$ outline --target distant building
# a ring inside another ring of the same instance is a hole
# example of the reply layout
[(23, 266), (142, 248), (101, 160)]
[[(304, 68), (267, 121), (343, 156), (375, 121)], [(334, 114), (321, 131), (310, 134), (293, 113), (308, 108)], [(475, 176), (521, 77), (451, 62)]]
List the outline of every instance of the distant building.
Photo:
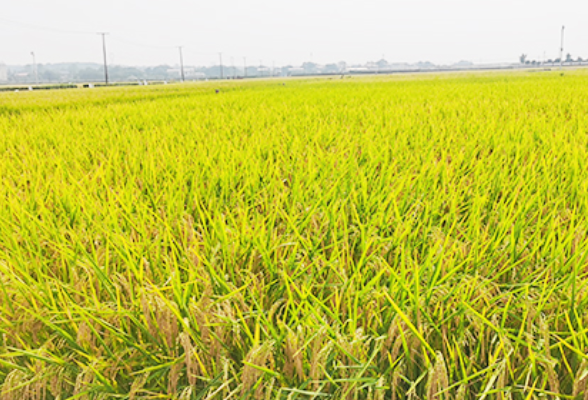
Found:
[(292, 67), (288, 68), (288, 74), (292, 75), (293, 76), (304, 75), (305, 73), (305, 72), (304, 68), (296, 67)]
[(12, 75), (14, 80), (20, 83), (22, 83), (30, 81), (30, 74), (27, 72), (19, 72)]
[(0, 83), (3, 83), (8, 81), (8, 72), (7, 67), (4, 63), (0, 63)]
[[(206, 74), (202, 72), (197, 71), (195, 68), (191, 67), (187, 67), (185, 68), (184, 69), (184, 75), (185, 79), (204, 79), (206, 78)], [(168, 75), (168, 76), (181, 78), (181, 69), (179, 68), (171, 68), (166, 71)]]
[(352, 66), (347, 69), (349, 73), (366, 73), (370, 71), (371, 70), (367, 67), (359, 66)]

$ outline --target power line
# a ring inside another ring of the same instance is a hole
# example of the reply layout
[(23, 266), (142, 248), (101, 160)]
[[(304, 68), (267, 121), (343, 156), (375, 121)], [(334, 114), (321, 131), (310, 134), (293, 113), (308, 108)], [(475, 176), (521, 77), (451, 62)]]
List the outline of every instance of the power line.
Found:
[[(54, 32), (54, 33), (67, 34), (93, 35), (97, 32), (91, 31), (82, 31), (66, 29), (57, 28), (46, 26), (8, 19), (0, 17), (0, 22), (18, 25), (32, 29)], [(161, 45), (157, 45), (144, 43), (140, 43), (132, 40), (129, 40), (122, 36), (118, 34), (114, 34), (110, 36), (115, 40), (136, 46), (155, 48), (168, 49), (172, 49), (177, 46)], [(211, 52), (209, 53), (201, 53), (204, 54), (218, 54), (215, 52)], [(191, 48), (191, 45), (187, 46)]]
[[(111, 36), (112, 39), (119, 42), (134, 46), (141, 47), (159, 49), (177, 49), (178, 46), (158, 45), (143, 43), (138, 42), (133, 40), (130, 40), (117, 34), (113, 33)], [(191, 54), (200, 55), (218, 55), (218, 52), (202, 52), (191, 50), (192, 49), (197, 47), (198, 45), (188, 44), (182, 46), (183, 50), (189, 50), (187, 53)]]
[(178, 46), (157, 45), (142, 43), (140, 43), (126, 39), (119, 35), (113, 33), (112, 37), (113, 39), (123, 43), (129, 44), (134, 46), (151, 48), (162, 49), (172, 49), (177, 47)]
[(44, 26), (12, 20), (0, 17), (0, 21), (2, 22), (19, 25), (27, 27), (33, 29), (49, 31), (56, 33), (67, 34), (75, 34), (92, 35), (96, 32), (83, 31), (71, 30), (67, 30), (63, 29)]
[[(120, 42), (135, 46), (148, 48), (161, 49), (174, 49), (178, 46), (158, 45), (147, 43), (141, 43), (127, 38), (116, 33), (112, 34), (106, 32), (84, 31), (69, 29), (64, 29), (24, 22), (0, 17), (0, 23), (19, 25), (31, 29), (63, 34), (80, 35), (93, 35), (97, 34), (102, 36), (104, 73), (105, 84), (109, 84), (109, 78), (106, 43), (106, 35), (109, 35), (111, 39)], [(189, 54), (200, 55), (218, 55), (219, 58), (220, 78), (224, 80), (224, 67), (222, 57), (222, 53), (218, 52), (209, 52), (195, 51), (192, 49), (201, 47), (201, 44), (189, 43), (180, 48), (180, 58), (181, 68), (183, 71), (183, 53), (185, 49), (189, 50)], [(244, 75), (247, 76), (247, 67), (246, 58), (244, 58)], [(235, 73), (235, 68), (233, 64), (233, 73)]]
[[(83, 31), (64, 29), (45, 26), (19, 21), (17, 21), (0, 17), (0, 22), (3, 22), (23, 26), (32, 29), (48, 31), (63, 34), (74, 34), (93, 35), (97, 33), (94, 31)], [(157, 45), (145, 43), (141, 43), (133, 40), (130, 40), (118, 34), (115, 33), (110, 35), (112, 39), (121, 42), (135, 46), (164, 49), (172, 49), (177, 48), (177, 46), (163, 45)], [(217, 55), (219, 52), (191, 52), (195, 54), (206, 55)], [(189, 43), (189, 44), (182, 46), (185, 48), (198, 48), (199, 45)]]

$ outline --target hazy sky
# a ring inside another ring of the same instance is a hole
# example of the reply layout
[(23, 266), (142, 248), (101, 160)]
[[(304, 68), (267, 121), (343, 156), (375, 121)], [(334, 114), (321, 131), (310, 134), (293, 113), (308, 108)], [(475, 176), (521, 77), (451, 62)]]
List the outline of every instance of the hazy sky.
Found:
[(223, 64), (243, 65), (243, 56), (249, 65), (259, 65), (260, 60), (266, 65), (300, 64), (304, 61), (323, 63), (345, 60), (351, 63), (374, 61), (384, 57), (391, 62), (412, 62), (428, 60), (437, 63), (451, 63), (466, 59), (475, 63), (515, 61), (523, 51), (533, 59), (558, 58), (561, 25), (566, 25), (565, 53), (588, 58), (588, 0), (365, 0), (361, 1), (343, 0), (208, 0), (173, 0), (161, 1), (139, 0), (0, 0), (0, 61), (9, 64), (31, 63), (31, 51), (35, 52), (39, 64), (69, 61), (102, 62), (101, 38), (93, 32), (108, 31), (107, 43), (109, 63), (131, 65), (178, 64), (178, 50), (173, 46), (184, 45), (185, 63), (189, 65), (212, 65), (218, 63), (218, 52), (223, 52)]

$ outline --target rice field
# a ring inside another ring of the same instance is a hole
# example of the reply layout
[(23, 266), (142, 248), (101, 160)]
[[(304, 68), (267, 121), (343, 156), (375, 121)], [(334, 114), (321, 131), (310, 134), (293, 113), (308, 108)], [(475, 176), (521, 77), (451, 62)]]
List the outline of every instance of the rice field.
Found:
[(125, 399), (346, 399), (588, 399), (588, 71), (458, 74), (338, 79), (278, 80), (0, 94), (0, 400)]

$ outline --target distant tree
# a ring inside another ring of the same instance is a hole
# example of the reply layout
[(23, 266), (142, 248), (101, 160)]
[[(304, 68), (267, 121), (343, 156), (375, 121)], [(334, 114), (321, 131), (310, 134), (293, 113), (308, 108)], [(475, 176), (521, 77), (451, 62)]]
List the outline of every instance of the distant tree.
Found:
[(527, 65), (529, 65), (531, 63), (530, 60), (525, 60), (524, 64)]
[(566, 56), (565, 62), (571, 62), (573, 61), (572, 57), (570, 53), (569, 52)]
[(335, 63), (325, 64), (325, 72), (330, 73), (337, 73), (339, 70), (338, 66)]
[(523, 53), (523, 54), (520, 55), (519, 59), (521, 64), (525, 64), (527, 57), (527, 55)]
[(583, 62), (584, 61), (582, 57), (579, 56), (577, 59), (577, 62)]
[(560, 58), (556, 58), (553, 62), (556, 63), (558, 63), (562, 60)]
[[(213, 65), (215, 66), (207, 67), (205, 70), (205, 74), (207, 77), (216, 78), (220, 77), (221, 71), (221, 69), (219, 65)], [(261, 75), (260, 74), (259, 68), (255, 67), (250, 68), (252, 69), (248, 69), (248, 75), (253, 76)]]
[(382, 69), (387, 67), (388, 66), (388, 62), (384, 59), (380, 59), (380, 60), (376, 62), (376, 66), (377, 64), (378, 68), (380, 68)]
[(59, 74), (51, 70), (45, 70), (41, 72), (40, 71), (39, 75), (42, 81), (49, 82), (53, 82), (58, 81), (60, 77)]
[(87, 68), (85, 68), (77, 72), (76, 77), (78, 80), (85, 81), (99, 81), (103, 79), (104, 77), (103, 73), (104, 72), (99, 69)]
[(545, 62), (550, 63), (552, 63), (555, 62), (551, 59), (549, 59)]
[(137, 68), (131, 67), (118, 66), (114, 66), (109, 69), (109, 75), (112, 80), (119, 81), (124, 81), (131, 80), (142, 79), (146, 78), (141, 70)]
[(166, 65), (158, 65), (160, 66), (151, 67), (147, 68), (144, 72), (144, 77), (147, 79), (167, 79), (168, 77), (167, 71), (171, 68), (170, 66)]
[(311, 62), (305, 62), (302, 64), (302, 68), (306, 71), (304, 72), (313, 72), (317, 70), (318, 64)]

